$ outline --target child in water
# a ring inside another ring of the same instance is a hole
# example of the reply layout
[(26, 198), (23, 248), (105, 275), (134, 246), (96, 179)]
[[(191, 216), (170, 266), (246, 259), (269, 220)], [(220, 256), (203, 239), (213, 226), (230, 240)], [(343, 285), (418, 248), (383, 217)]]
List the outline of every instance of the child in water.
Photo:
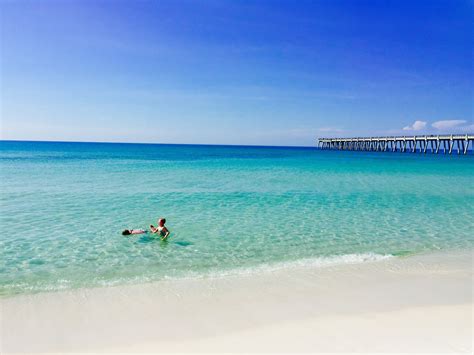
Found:
[(169, 235), (170, 233), (168, 229), (164, 226), (166, 222), (166, 220), (165, 218), (161, 218), (159, 219), (158, 220), (158, 225), (159, 226), (155, 227), (152, 225), (150, 225), (150, 229), (152, 233), (154, 233), (158, 234), (162, 237), (161, 240), (165, 240)]
[(141, 229), (125, 229), (122, 233), (122, 235), (126, 235), (143, 234), (147, 232), (148, 231)]

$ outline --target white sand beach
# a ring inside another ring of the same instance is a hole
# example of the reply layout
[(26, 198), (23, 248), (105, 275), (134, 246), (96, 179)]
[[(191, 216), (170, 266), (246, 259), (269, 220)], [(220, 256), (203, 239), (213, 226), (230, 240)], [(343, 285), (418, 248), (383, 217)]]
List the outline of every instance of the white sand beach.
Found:
[(112, 287), (18, 296), (1, 299), (1, 354), (22, 352), (31, 353), (43, 352), (108, 353), (124, 352), (181, 353), (196, 352), (205, 353), (312, 352), (468, 353), (472, 353), (473, 313), (473, 252), (467, 251), (456, 253), (443, 253), (391, 259), (371, 263), (335, 266), (323, 268), (293, 268), (253, 275), (208, 279), (162, 281), (150, 284)]

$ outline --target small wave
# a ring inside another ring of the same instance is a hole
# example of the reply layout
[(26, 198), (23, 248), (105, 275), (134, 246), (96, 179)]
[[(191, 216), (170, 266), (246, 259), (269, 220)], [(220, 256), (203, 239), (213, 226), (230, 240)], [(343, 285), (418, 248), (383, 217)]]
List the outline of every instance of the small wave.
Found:
[(238, 267), (226, 270), (216, 269), (197, 271), (189, 271), (181, 275), (176, 275), (136, 276), (131, 278), (121, 279), (121, 278), (110, 280), (96, 280), (95, 284), (104, 287), (164, 281), (206, 279), (221, 279), (227, 277), (249, 276), (254, 275), (274, 272), (287, 269), (308, 269), (323, 268), (344, 265), (349, 265), (382, 261), (396, 257), (391, 254), (361, 253), (363, 254), (353, 254), (337, 255), (324, 257), (308, 258), (291, 261), (268, 263), (246, 267)]
[(61, 291), (78, 288), (101, 287), (108, 287), (135, 284), (140, 284), (163, 281), (202, 279), (221, 279), (227, 277), (249, 276), (254, 275), (274, 272), (287, 269), (313, 269), (330, 267), (342, 265), (349, 265), (382, 261), (395, 257), (395, 255), (389, 254), (361, 253), (363, 254), (349, 254), (310, 258), (301, 259), (297, 260), (262, 264), (253, 266), (232, 268), (233, 269), (216, 269), (186, 272), (181, 275), (138, 275), (134, 277), (120, 278), (105, 280), (101, 278), (92, 278), (88, 284), (75, 284), (70, 280), (61, 279), (54, 283), (38, 284), (17, 283), (6, 285), (0, 286), (0, 296), (6, 296), (24, 293), (32, 293)]
[(376, 262), (385, 260), (395, 257), (391, 254), (361, 253), (363, 254), (349, 254), (328, 256), (322, 257), (308, 258), (291, 261), (278, 262), (272, 263), (267, 263), (250, 267), (235, 268), (226, 270), (213, 270), (202, 273), (193, 273), (186, 276), (183, 278), (220, 278), (230, 276), (249, 275), (274, 272), (286, 269), (293, 269), (297, 268), (302, 269), (309, 269), (322, 268), (343, 265), (362, 264), (360, 263)]

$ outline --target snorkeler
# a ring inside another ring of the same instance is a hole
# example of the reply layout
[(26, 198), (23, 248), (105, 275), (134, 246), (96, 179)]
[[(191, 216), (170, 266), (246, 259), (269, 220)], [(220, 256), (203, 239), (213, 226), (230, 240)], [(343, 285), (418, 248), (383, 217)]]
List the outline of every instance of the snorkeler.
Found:
[(150, 229), (152, 233), (154, 233), (158, 234), (162, 237), (161, 240), (165, 240), (169, 235), (170, 233), (168, 229), (164, 226), (166, 222), (166, 220), (165, 218), (161, 218), (159, 219), (158, 220), (158, 225), (159, 226), (155, 227), (152, 225), (150, 225)]
[(122, 235), (129, 235), (142, 234), (147, 233), (147, 231), (142, 229), (125, 229), (124, 231), (123, 229)]

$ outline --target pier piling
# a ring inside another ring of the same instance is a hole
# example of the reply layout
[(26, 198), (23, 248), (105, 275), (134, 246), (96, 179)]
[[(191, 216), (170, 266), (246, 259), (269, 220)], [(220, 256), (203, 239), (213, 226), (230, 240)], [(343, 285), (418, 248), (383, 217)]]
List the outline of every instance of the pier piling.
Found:
[(469, 150), (474, 151), (474, 134), (457, 135), (452, 134), (450, 135), (431, 135), (409, 136), (373, 137), (339, 138), (318, 138), (318, 146), (320, 149), (361, 151), (394, 152), (404, 152), (421, 153), (426, 154), (429, 148), (431, 154), (438, 154), (442, 144), (443, 154), (452, 154), (454, 147), (457, 151), (457, 154), (468, 154)]

